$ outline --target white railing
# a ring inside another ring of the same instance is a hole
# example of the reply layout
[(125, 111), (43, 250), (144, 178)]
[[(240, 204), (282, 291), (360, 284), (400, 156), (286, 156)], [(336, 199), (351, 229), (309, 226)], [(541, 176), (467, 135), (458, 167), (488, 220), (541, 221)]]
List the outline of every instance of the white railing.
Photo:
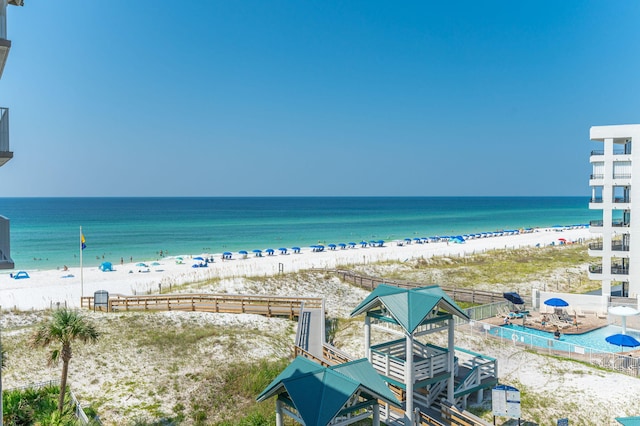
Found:
[[(371, 362), (375, 369), (387, 376), (396, 378), (404, 381), (405, 375), (405, 362), (406, 356), (405, 345), (405, 341), (401, 339), (389, 343), (376, 345), (371, 348)], [(433, 345), (424, 345), (418, 342), (414, 342), (413, 349), (413, 354), (418, 356), (423, 359), (414, 363), (414, 374), (415, 380), (422, 380), (430, 378), (442, 373), (449, 371), (448, 359), (448, 351)]]
[(560, 355), (568, 358), (590, 363), (600, 367), (620, 372), (629, 375), (640, 376), (640, 358), (592, 348), (563, 341), (528, 333), (524, 330), (516, 330), (477, 321), (467, 327), (460, 327), (455, 331), (464, 332), (470, 332), (475, 335), (483, 335), (487, 338), (498, 338), (515, 346), (522, 347), (544, 353)]

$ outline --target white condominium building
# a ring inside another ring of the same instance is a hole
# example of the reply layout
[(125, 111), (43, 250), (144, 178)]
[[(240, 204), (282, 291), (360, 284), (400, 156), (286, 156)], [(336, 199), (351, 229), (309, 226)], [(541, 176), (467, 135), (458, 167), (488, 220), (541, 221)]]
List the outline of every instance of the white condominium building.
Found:
[[(602, 294), (611, 296), (611, 286), (622, 285), (622, 296), (637, 298), (640, 293), (640, 209), (634, 219), (632, 215), (632, 203), (634, 199), (640, 206), (640, 124), (629, 125), (593, 126), (590, 130), (590, 140), (603, 143), (601, 147), (591, 152), (590, 159), (592, 170), (589, 183), (592, 190), (589, 209), (601, 211), (601, 219), (590, 221), (590, 228), (593, 233), (601, 235), (599, 241), (589, 244), (589, 256), (600, 258), (589, 267), (589, 279), (602, 281)], [(638, 146), (632, 149), (634, 142)]]

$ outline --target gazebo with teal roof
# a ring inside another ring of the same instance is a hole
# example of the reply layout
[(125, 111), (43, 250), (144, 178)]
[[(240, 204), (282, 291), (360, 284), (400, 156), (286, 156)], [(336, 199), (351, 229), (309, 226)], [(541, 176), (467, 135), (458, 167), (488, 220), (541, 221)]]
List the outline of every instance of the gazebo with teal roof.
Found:
[(401, 407), (400, 403), (368, 361), (363, 359), (328, 367), (322, 366), (304, 357), (297, 357), (267, 386), (257, 398), (257, 401), (263, 401), (276, 395), (276, 426), (282, 426), (285, 414), (301, 424), (308, 426), (349, 425), (365, 418), (372, 418), (374, 426), (380, 426), (379, 401)]
[[(414, 410), (417, 406), (427, 410), (441, 393), (446, 394), (446, 400), (455, 406), (455, 397), (469, 391), (478, 391), (481, 399), (482, 389), (496, 382), (497, 373), (495, 363), (488, 374), (494, 377), (487, 382), (485, 374), (475, 370), (476, 377), (465, 383), (466, 389), (455, 388), (455, 376), (458, 369), (454, 343), (454, 316), (468, 321), (470, 318), (438, 285), (407, 289), (381, 284), (351, 312), (351, 318), (365, 313), (364, 336), (365, 355), (376, 371), (380, 373), (385, 381), (396, 388), (403, 397), (404, 407), (404, 423), (408, 426), (414, 424)], [(382, 343), (371, 346), (371, 323), (393, 325), (405, 338)], [(448, 337), (446, 348), (420, 342), (416, 337), (446, 330)]]

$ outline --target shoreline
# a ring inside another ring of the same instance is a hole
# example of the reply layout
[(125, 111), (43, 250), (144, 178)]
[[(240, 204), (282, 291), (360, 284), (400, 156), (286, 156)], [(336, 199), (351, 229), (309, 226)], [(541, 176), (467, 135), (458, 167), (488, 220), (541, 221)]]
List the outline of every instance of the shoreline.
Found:
[[(235, 252), (230, 259), (222, 260), (222, 254), (196, 254), (165, 257), (156, 262), (145, 262), (149, 267), (140, 266), (136, 263), (114, 264), (112, 272), (103, 272), (96, 267), (71, 267), (66, 270), (26, 270), (31, 278), (13, 279), (8, 273), (0, 275), (0, 307), (5, 309), (34, 310), (46, 309), (60, 304), (75, 308), (80, 306), (81, 291), (84, 296), (92, 296), (97, 290), (105, 290), (112, 294), (121, 294), (125, 295), (158, 293), (160, 288), (165, 289), (172, 286), (218, 278), (231, 278), (241, 276), (270, 276), (307, 269), (333, 269), (339, 266), (387, 261), (406, 261), (413, 258), (439, 256), (462, 256), (494, 249), (531, 247), (558, 244), (561, 237), (568, 243), (587, 240), (592, 237), (587, 226), (574, 229), (540, 228), (527, 233), (470, 239), (463, 243), (441, 242), (419, 244), (415, 243), (399, 245), (395, 242), (389, 242), (381, 247), (363, 247), (327, 249), (323, 251), (313, 251), (312, 247), (301, 247), (300, 253), (281, 254), (277, 249), (273, 255), (257, 256), (250, 252), (244, 260)], [(192, 259), (199, 256), (215, 259), (206, 267), (193, 268), (192, 264), (201, 262)], [(179, 256), (183, 259), (182, 264), (175, 262)]]

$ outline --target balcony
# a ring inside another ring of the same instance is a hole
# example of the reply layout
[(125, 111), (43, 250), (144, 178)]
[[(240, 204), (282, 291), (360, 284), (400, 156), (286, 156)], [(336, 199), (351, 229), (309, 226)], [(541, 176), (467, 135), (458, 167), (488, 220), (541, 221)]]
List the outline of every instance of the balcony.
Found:
[(589, 226), (592, 227), (602, 227), (603, 225), (603, 220), (593, 220), (589, 222)]
[(602, 251), (603, 247), (603, 243), (601, 242), (592, 242), (594, 243), (589, 243), (588, 248), (589, 250), (598, 251)]
[(612, 247), (611, 247), (613, 251), (629, 251), (629, 248), (630, 246), (631, 245), (620, 242), (612, 242)]
[(591, 156), (597, 156), (604, 155), (604, 150), (592, 150), (591, 152)]
[(616, 220), (612, 221), (612, 227), (629, 227), (630, 225), (631, 224), (627, 221), (623, 220)]
[(591, 174), (590, 176), (590, 180), (599, 180), (604, 179), (604, 175), (602, 174)]
[(592, 274), (602, 274), (602, 265), (589, 265), (589, 273)]
[[(613, 179), (631, 179), (632, 175), (627, 173), (614, 173), (613, 175)], [(604, 178), (603, 176), (602, 178)]]
[(630, 197), (628, 196), (622, 196), (618, 197), (614, 197), (613, 199), (613, 203), (617, 204), (630, 203)]
[(602, 197), (595, 197), (590, 199), (590, 203), (603, 203), (603, 201)]
[(612, 265), (611, 268), (611, 274), (618, 275), (628, 275), (629, 271), (629, 267), (628, 266), (616, 265)]
[(10, 255), (10, 222), (8, 218), (0, 216), (0, 269), (13, 269), (15, 266), (13, 261)]
[(9, 144), (9, 109), (7, 108), (0, 107), (0, 166), (6, 164), (9, 160), (13, 158), (13, 152), (10, 151)]

